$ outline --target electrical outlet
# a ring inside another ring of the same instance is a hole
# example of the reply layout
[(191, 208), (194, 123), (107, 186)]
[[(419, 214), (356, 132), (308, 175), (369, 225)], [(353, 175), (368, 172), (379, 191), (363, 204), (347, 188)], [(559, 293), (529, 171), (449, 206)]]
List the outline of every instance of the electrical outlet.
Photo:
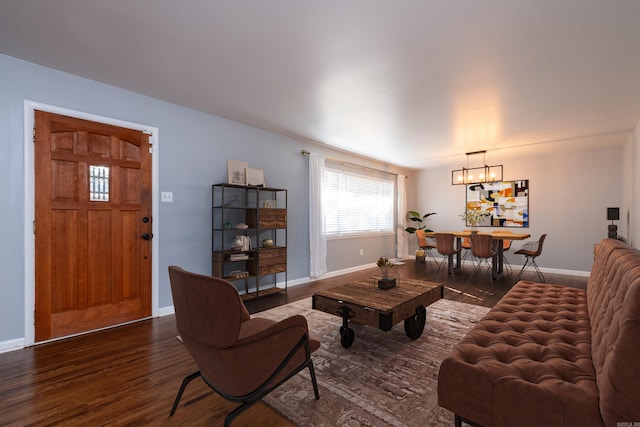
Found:
[(172, 203), (173, 199), (173, 193), (171, 192), (161, 192), (161, 201), (167, 203)]
[(362, 249), (360, 249), (360, 254), (361, 256), (364, 255), (364, 250)]

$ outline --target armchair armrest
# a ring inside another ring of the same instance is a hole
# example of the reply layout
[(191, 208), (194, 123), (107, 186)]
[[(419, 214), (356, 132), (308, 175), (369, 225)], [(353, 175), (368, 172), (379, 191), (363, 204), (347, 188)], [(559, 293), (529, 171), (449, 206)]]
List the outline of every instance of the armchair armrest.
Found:
[(233, 346), (247, 345), (252, 342), (264, 339), (270, 336), (278, 334), (289, 330), (293, 328), (301, 328), (300, 333), (308, 333), (308, 325), (305, 317), (301, 315), (294, 315), (280, 321), (275, 321), (258, 317), (254, 317), (247, 321), (242, 323), (237, 342)]
[[(225, 349), (220, 349), (215, 363), (207, 366), (201, 366), (203, 377), (217, 383), (231, 395), (243, 395), (261, 385), (267, 387), (276, 383), (301, 366), (310, 358), (312, 352), (306, 318), (300, 315), (295, 315), (278, 322), (263, 318), (255, 317), (243, 323), (238, 341), (232, 346)], [(293, 355), (287, 363), (282, 364), (289, 354)], [(312, 350), (318, 347), (317, 342)]]

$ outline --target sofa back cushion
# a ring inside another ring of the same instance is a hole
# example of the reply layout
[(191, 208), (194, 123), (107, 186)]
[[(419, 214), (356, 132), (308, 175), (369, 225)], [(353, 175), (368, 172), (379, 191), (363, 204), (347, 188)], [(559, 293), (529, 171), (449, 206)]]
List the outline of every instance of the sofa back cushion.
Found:
[(592, 272), (587, 285), (587, 301), (592, 337), (592, 355), (600, 398), (600, 411), (606, 425), (615, 425), (620, 422), (640, 420), (640, 252), (622, 242), (611, 239), (604, 239), (598, 246)]

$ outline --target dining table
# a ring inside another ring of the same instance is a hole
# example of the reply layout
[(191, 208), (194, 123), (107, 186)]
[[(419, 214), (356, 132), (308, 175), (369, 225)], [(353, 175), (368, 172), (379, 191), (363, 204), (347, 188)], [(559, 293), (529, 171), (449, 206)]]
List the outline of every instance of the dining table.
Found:
[[(492, 259), (492, 278), (495, 280), (502, 278), (504, 275), (504, 249), (503, 240), (524, 240), (529, 238), (532, 236), (527, 233), (505, 232), (506, 231), (495, 230), (497, 231), (485, 232), (479, 232), (476, 234), (490, 234), (497, 242), (497, 253)], [(454, 257), (456, 261), (454, 267), (455, 272), (461, 271), (461, 259), (462, 239), (467, 238), (472, 234), (472, 230), (465, 230), (463, 231), (438, 231), (437, 233), (453, 234), (456, 239), (456, 247), (458, 250)], [(435, 231), (425, 233), (426, 236), (435, 238)]]

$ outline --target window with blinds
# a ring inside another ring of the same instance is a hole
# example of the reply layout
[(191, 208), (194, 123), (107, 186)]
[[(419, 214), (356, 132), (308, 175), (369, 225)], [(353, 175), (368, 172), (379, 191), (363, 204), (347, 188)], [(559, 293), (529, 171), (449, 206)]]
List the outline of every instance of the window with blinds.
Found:
[(375, 177), (356, 172), (334, 168), (327, 165), (325, 169), (325, 180), (323, 198), (325, 222), (325, 232), (328, 237), (341, 237), (365, 234), (392, 234), (394, 217), (394, 180), (390, 178)]

